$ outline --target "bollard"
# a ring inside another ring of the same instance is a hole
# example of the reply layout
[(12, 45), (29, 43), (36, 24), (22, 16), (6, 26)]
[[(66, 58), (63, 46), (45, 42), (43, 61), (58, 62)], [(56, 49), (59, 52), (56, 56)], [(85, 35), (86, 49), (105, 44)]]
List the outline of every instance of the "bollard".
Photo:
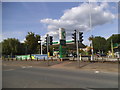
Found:
[(37, 60), (38, 62), (38, 58), (37, 56)]
[(88, 61), (91, 62), (90, 57), (88, 57)]
[(53, 62), (53, 57), (51, 57), (52, 59)]
[(53, 61), (52, 56), (51, 58), (52, 63)]
[(44, 60), (45, 62), (45, 58), (44, 56)]
[(98, 56), (96, 59), (98, 63)]
[(5, 60), (5, 57), (2, 57), (2, 60)]
[(9, 62), (9, 57), (8, 60)]
[(22, 57), (20, 59), (22, 62)]
[(120, 58), (117, 58), (119, 64), (120, 64), (119, 60)]
[(32, 58), (29, 59), (32, 61)]
[(7, 61), (6, 58), (3, 60)]
[(48, 67), (49, 65), (50, 67), (49, 63), (49, 60), (47, 60)]
[(74, 58), (73, 56), (73, 60), (74, 62)]
[(27, 56), (25, 60), (27, 61)]
[(102, 63), (104, 63), (103, 56), (102, 58)]
[(2, 60), (4, 60), (6, 59), (2, 57)]
[(13, 61), (13, 58), (10, 59)]

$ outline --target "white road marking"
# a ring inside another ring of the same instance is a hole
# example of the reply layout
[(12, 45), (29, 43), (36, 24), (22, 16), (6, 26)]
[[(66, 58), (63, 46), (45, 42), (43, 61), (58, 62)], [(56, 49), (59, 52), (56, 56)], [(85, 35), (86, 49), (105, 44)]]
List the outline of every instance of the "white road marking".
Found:
[(27, 68), (32, 68), (32, 66), (27, 66)]
[(25, 68), (32, 68), (32, 66), (22, 66), (23, 70)]
[(99, 71), (95, 71), (95, 73), (99, 73)]
[(23, 66), (22, 66), (23, 69), (27, 67)]

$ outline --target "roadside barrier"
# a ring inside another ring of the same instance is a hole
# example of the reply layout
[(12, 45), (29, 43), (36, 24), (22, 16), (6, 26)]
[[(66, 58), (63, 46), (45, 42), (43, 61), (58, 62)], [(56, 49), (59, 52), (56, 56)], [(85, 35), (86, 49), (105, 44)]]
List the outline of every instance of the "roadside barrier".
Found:
[(53, 62), (53, 58), (51, 57), (52, 62)]
[(29, 59), (32, 61), (32, 58)]
[(13, 61), (13, 58), (10, 59)]

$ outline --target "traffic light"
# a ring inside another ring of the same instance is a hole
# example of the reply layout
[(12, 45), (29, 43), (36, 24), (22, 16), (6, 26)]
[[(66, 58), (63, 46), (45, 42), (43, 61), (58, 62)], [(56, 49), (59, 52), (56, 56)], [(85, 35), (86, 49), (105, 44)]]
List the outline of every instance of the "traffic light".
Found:
[(45, 37), (45, 44), (47, 47), (48, 41), (48, 37)]
[(79, 32), (79, 42), (82, 43), (83, 39), (83, 35), (82, 37), (83, 32)]
[(50, 40), (50, 45), (54, 44), (53, 43), (53, 36), (49, 36)]
[(73, 31), (75, 31), (72, 35), (73, 37), (72, 38), (74, 39), (74, 43), (76, 43), (76, 30)]

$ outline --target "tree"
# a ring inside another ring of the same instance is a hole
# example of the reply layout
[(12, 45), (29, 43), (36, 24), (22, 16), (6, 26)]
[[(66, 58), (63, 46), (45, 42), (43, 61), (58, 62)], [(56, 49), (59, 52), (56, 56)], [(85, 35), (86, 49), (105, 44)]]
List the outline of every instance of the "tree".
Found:
[(40, 40), (40, 35), (36, 35), (32, 32), (28, 32), (28, 35), (26, 35), (26, 39), (25, 43), (27, 46), (27, 50), (29, 55), (30, 54), (38, 53), (39, 50), (37, 48), (39, 44), (38, 45), (38, 40)]
[(105, 38), (103, 37), (97, 36), (99, 37), (95, 37), (93, 40), (93, 47), (96, 52), (99, 52), (97, 51), (101, 52), (105, 52), (106, 50), (106, 42), (107, 42)]
[(95, 38), (92, 36), (87, 39), (90, 41), (91, 41)]
[(98, 36), (96, 37), (90, 37), (89, 40), (91, 40), (93, 43), (93, 48), (95, 53), (100, 52), (105, 52), (106, 50), (106, 39), (103, 37)]
[(9, 39), (5, 39), (2, 43), (2, 54), (5, 55), (11, 55), (12, 56), (13, 55), (20, 54), (20, 49), (21, 51), (20, 44), (20, 43), (18, 39), (12, 38), (7, 38)]
[(111, 50), (111, 39), (114, 45), (116, 43), (120, 44), (120, 34), (114, 34), (108, 38), (107, 41), (107, 45), (106, 43), (107, 47), (107, 51), (110, 50)]

